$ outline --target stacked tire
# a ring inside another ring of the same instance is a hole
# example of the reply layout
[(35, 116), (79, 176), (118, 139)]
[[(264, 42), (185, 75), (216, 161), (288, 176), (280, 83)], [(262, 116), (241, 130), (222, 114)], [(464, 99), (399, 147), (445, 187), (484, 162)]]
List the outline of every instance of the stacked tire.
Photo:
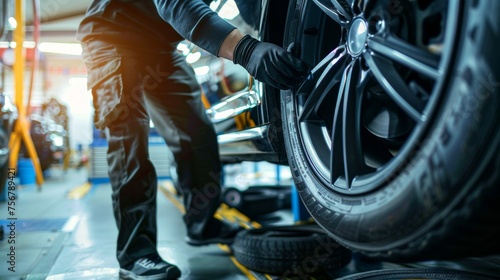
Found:
[(298, 277), (301, 279), (309, 279), (310, 276), (320, 274), (346, 265), (351, 260), (351, 252), (333, 240), (317, 225), (295, 225), (291, 226), (271, 226), (247, 230), (240, 232), (235, 239), (233, 246), (233, 253), (236, 259), (244, 266), (254, 271), (282, 276), (283, 280), (292, 277)]

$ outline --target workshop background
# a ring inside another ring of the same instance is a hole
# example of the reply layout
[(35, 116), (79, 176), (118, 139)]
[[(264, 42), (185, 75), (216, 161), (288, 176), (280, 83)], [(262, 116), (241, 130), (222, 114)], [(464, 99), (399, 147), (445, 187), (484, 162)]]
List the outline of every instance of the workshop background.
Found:
[[(117, 231), (111, 206), (111, 189), (107, 172), (106, 154), (107, 144), (103, 132), (94, 128), (92, 96), (87, 89), (87, 73), (81, 57), (81, 48), (76, 38), (76, 29), (92, 0), (0, 0), (0, 103), (1, 107), (0, 161), (0, 279), (118, 279), (119, 266), (115, 256)], [(182, 198), (176, 185), (175, 163), (164, 141), (156, 132), (152, 123), (149, 144), (150, 156), (159, 176), (158, 208), (159, 252), (164, 259), (179, 266), (183, 279), (458, 279), (494, 279), (500, 277), (500, 257), (496, 254), (448, 259), (413, 261), (398, 261), (374, 258), (351, 250), (333, 240), (308, 212), (297, 191), (291, 171), (283, 156), (285, 148), (276, 149), (273, 129), (258, 124), (265, 122), (281, 124), (280, 115), (271, 110), (263, 112), (256, 109), (262, 104), (273, 104), (279, 107), (281, 102), (262, 96), (263, 86), (254, 80), (239, 66), (211, 55), (187, 41), (182, 41), (177, 49), (193, 67), (204, 93), (204, 102), (217, 130), (224, 164), (222, 205), (216, 215), (220, 219), (239, 224), (247, 229), (232, 246), (213, 245), (202, 247), (189, 247), (184, 240), (186, 233), (182, 218), (183, 209)], [(248, 1), (249, 12), (242, 16), (234, 0), (216, 0), (210, 6), (225, 19), (252, 35), (259, 36), (261, 6)], [(314, 0), (320, 6), (329, 7), (333, 1)], [(287, 15), (268, 10), (278, 18)], [(250, 126), (245, 135), (236, 132)], [(279, 7), (289, 1), (277, 1)], [(264, 136), (270, 143), (259, 139)]]

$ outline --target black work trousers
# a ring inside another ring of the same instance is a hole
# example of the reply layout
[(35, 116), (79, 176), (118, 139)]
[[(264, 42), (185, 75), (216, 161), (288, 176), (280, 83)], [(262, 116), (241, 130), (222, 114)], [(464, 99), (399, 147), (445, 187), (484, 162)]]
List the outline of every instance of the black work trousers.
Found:
[[(157, 185), (157, 175), (148, 154), (148, 138), (151, 119), (156, 129), (165, 140), (173, 154), (177, 165), (177, 172), (186, 210), (184, 220), (189, 235), (198, 239), (210, 235), (217, 223), (213, 216), (220, 202), (220, 163), (216, 135), (212, 124), (208, 118), (201, 100), (201, 90), (195, 78), (194, 70), (185, 62), (184, 57), (175, 53), (151, 55), (115, 49), (104, 43), (95, 41), (84, 43), (84, 59), (89, 69), (96, 117), (95, 122), (98, 127), (105, 129), (109, 146), (107, 156), (111, 184), (113, 191), (112, 198), (114, 213), (119, 232), (117, 243), (117, 259), (122, 267), (145, 255), (156, 253), (157, 237), (157, 211), (156, 207)], [(158, 213), (162, 219), (168, 219), (169, 213)]]

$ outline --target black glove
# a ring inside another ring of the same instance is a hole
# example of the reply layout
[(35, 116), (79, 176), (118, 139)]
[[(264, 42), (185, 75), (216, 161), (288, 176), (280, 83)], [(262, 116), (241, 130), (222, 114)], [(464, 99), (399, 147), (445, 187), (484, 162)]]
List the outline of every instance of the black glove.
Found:
[(288, 89), (297, 85), (305, 78), (308, 72), (308, 67), (303, 61), (295, 57), (291, 53), (276, 45), (269, 43), (261, 42), (246, 34), (238, 43), (234, 51), (233, 58), (233, 62), (243, 66), (253, 77), (262, 82), (280, 89)]

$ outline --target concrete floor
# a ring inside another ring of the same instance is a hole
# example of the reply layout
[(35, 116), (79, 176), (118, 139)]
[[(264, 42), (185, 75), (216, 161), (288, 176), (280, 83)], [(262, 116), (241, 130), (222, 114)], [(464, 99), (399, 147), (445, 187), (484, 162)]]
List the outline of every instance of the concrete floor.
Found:
[[(0, 279), (118, 279), (118, 264), (115, 258), (115, 243), (117, 231), (112, 214), (111, 201), (111, 192), (109, 184), (94, 185), (82, 199), (68, 199), (67, 194), (74, 188), (87, 182), (87, 171), (83, 170), (70, 170), (66, 173), (56, 172), (54, 176), (47, 178), (40, 192), (34, 185), (19, 186), (16, 210), (17, 226), (15, 236), (15, 272), (9, 271), (8, 256), (2, 252), (9, 252), (8, 231), (0, 243)], [(184, 241), (185, 231), (179, 210), (159, 191), (158, 200), (158, 228), (159, 252), (164, 259), (179, 266), (182, 271), (183, 279), (248, 279), (233, 263), (228, 254), (215, 245), (200, 247), (190, 247)], [(4, 225), (7, 215), (7, 202), (0, 202), (0, 216)]]
[[(115, 258), (115, 242), (117, 231), (112, 214), (109, 184), (92, 185), (86, 184), (88, 175), (87, 169), (63, 171), (54, 170), (40, 191), (34, 185), (18, 186), (15, 215), (9, 216), (7, 201), (0, 202), (0, 222), (7, 231), (0, 243), (0, 279), (47, 279), (51, 280), (68, 279), (118, 279), (118, 264)], [(238, 280), (243, 279), (280, 279), (275, 277), (250, 272), (236, 265), (234, 259), (219, 246), (191, 247), (184, 242), (185, 230), (179, 209), (163, 192), (158, 192), (158, 228), (159, 252), (164, 259), (179, 266), (182, 272), (182, 279)], [(486, 273), (493, 279), (500, 274), (500, 257), (478, 258), (467, 259), (459, 262), (429, 262), (409, 264), (399, 264), (371, 262), (354, 255), (353, 260), (345, 267), (331, 273), (324, 279), (334, 279), (364, 271), (398, 268), (449, 268)], [(9, 271), (9, 259), (7, 255), (10, 251), (8, 223), (10, 218), (17, 218), (15, 233), (11, 239), (15, 239), (15, 272)], [(282, 222), (288, 223), (292, 216), (280, 213)], [(83, 189), (84, 197), (78, 198), (79, 191)]]

